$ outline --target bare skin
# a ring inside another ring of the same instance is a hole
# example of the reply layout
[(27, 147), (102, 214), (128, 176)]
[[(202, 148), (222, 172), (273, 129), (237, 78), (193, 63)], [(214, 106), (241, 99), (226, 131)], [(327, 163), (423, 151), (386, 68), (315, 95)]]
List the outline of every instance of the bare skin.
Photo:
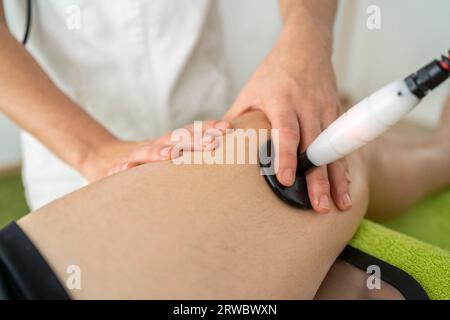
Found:
[[(374, 144), (364, 150), (355, 153), (348, 158), (349, 168), (353, 177), (350, 189), (354, 204), (349, 212), (341, 212), (335, 207), (327, 214), (316, 214), (311, 211), (301, 211), (288, 207), (277, 198), (267, 186), (256, 165), (174, 165), (170, 163), (159, 163), (141, 166), (102, 180), (57, 201), (20, 220), (19, 224), (43, 254), (64, 285), (67, 277), (66, 267), (75, 264), (82, 269), (82, 290), (69, 291), (73, 298), (146, 298), (150, 299), (175, 298), (245, 298), (258, 299), (263, 298), (312, 299), (341, 251), (351, 238), (369, 208), (369, 193), (389, 197), (391, 192), (402, 193), (404, 177), (399, 175), (399, 166), (409, 168), (409, 179), (420, 179), (422, 175), (417, 168), (423, 165), (419, 160), (407, 160), (421, 155), (421, 146), (417, 145), (409, 150), (411, 156), (400, 163), (395, 161), (403, 150), (392, 148), (390, 166), (381, 170), (377, 166), (381, 160), (379, 144)], [(446, 160), (450, 153), (442, 144), (436, 143), (433, 155), (423, 160), (436, 166), (437, 176), (427, 175), (428, 180), (414, 186), (421, 191), (399, 199), (402, 206), (411, 205), (418, 195), (449, 184), (450, 176), (445, 180), (440, 178), (445, 170), (441, 149), (447, 150)], [(233, 126), (244, 128), (268, 128), (268, 121), (259, 113), (248, 113), (237, 120)], [(395, 185), (390, 189), (368, 190), (377, 181), (382, 181), (383, 177)], [(373, 181), (373, 168), (378, 168), (377, 180)], [(448, 132), (443, 129), (435, 134), (436, 138)], [(370, 199), (371, 204), (375, 209), (377, 204)], [(386, 210), (391, 210), (387, 201)]]
[(372, 161), (373, 170), (371, 170), (370, 183), (370, 200), (368, 212), (373, 220), (383, 220), (401, 214), (415, 202), (422, 197), (448, 186), (450, 178), (450, 143), (448, 139), (450, 135), (450, 99), (448, 99), (442, 113), (440, 126), (438, 130), (434, 131), (403, 123), (387, 133), (379, 139), (373, 142), (370, 148), (366, 148)]
[(339, 259), (334, 263), (320, 287), (314, 299), (317, 300), (396, 300), (405, 300), (404, 296), (394, 287), (387, 282), (381, 281), (380, 289), (374, 290), (370, 290), (367, 286), (367, 273)]

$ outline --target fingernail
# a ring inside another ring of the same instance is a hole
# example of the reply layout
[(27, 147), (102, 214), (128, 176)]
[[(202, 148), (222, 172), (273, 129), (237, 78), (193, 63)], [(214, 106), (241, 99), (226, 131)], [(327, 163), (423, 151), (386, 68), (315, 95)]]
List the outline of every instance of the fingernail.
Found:
[(321, 195), (319, 199), (319, 208), (320, 208), (324, 210), (328, 210), (330, 209), (330, 205), (329, 198), (327, 195)]
[(230, 124), (226, 121), (220, 121), (215, 124), (215, 128), (222, 130), (224, 130), (228, 129), (229, 125)]
[(345, 171), (345, 175), (348, 183), (352, 182), (352, 180), (349, 172), (347, 171)]
[(282, 177), (284, 181), (286, 184), (290, 184), (292, 183), (294, 178), (293, 171), (291, 168), (288, 168), (284, 170)]
[(353, 206), (352, 205), (352, 202), (350, 197), (348, 193), (344, 195), (342, 199), (343, 201), (344, 206), (349, 207)]

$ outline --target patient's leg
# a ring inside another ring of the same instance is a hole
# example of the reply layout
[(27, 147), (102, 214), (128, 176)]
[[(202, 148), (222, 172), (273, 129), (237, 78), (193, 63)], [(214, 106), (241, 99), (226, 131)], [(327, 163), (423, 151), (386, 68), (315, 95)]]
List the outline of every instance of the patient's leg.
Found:
[(367, 163), (370, 168), (370, 197), (368, 212), (369, 218), (380, 219), (390, 218), (403, 212), (419, 199), (449, 185), (450, 179), (450, 98), (443, 109), (440, 127), (436, 130), (430, 130), (410, 124), (404, 124), (389, 131), (383, 136), (372, 143), (364, 150)]
[[(450, 185), (450, 113), (450, 98), (442, 112), (440, 127), (436, 130), (430, 130), (411, 124), (403, 123), (393, 128), (378, 140), (368, 146), (365, 157), (373, 162), (373, 167), (370, 171), (370, 203), (368, 213), (369, 217), (378, 219), (389, 218), (407, 208), (423, 196), (439, 189)], [(383, 281), (382, 290), (369, 290), (366, 285), (367, 275), (364, 271), (359, 271), (352, 266), (338, 259), (333, 265), (323, 282), (316, 296), (319, 299), (398, 299), (403, 296), (391, 286)]]
[[(82, 273), (82, 290), (69, 292), (76, 298), (313, 298), (328, 270), (355, 231), (366, 210), (368, 189), (365, 168), (360, 155), (356, 154), (348, 159), (353, 179), (351, 186), (354, 207), (344, 214), (335, 208), (328, 214), (317, 214), (311, 211), (303, 211), (286, 206), (270, 190), (256, 165), (175, 165), (168, 163), (145, 165), (100, 181), (55, 202), (20, 220), (19, 224), (41, 251), (64, 284), (67, 276), (66, 269), (68, 265), (79, 265)], [(250, 126), (262, 128), (269, 126), (259, 113), (250, 113), (235, 125), (243, 127)]]
[[(409, 204), (421, 195), (449, 182), (442, 174), (445, 153), (437, 152), (443, 145), (435, 144), (429, 157), (420, 156), (422, 144), (409, 149), (415, 156), (401, 158), (405, 150), (375, 143), (348, 158), (349, 168), (353, 180), (351, 184), (352, 210), (342, 213), (335, 208), (326, 215), (290, 208), (276, 198), (260, 175), (257, 165), (190, 165), (178, 166), (167, 163), (145, 165), (91, 185), (55, 202), (18, 222), (42, 252), (64, 283), (66, 266), (74, 264), (79, 265), (82, 271), (82, 291), (71, 291), (74, 297), (83, 298), (312, 298), (336, 258), (354, 233), (367, 208), (369, 175), (374, 200), (371, 205), (380, 208), (384, 197), (389, 200), (390, 192), (399, 193), (404, 187), (410, 195), (402, 204)], [(257, 113), (250, 113), (242, 119), (237, 126), (267, 127), (267, 121)], [(387, 147), (393, 163), (386, 170), (380, 153)], [(428, 175), (415, 175), (431, 161), (435, 166)], [(396, 207), (395, 201), (387, 201), (383, 207), (388, 212)], [(415, 177), (420, 177), (422, 183), (410, 183)], [(391, 169), (404, 166), (404, 171)], [(405, 178), (410, 184), (402, 184)]]

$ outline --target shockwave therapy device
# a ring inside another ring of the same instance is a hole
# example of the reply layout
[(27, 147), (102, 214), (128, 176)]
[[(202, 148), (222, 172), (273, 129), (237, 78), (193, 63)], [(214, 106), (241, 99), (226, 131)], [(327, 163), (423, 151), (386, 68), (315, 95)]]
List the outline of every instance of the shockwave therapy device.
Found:
[(308, 171), (320, 166), (326, 165), (342, 158), (368, 143), (386, 131), (400, 120), (420, 102), (430, 90), (432, 90), (449, 78), (450, 70), (450, 50), (448, 56), (442, 56), (441, 60), (435, 60), (404, 79), (397, 80), (387, 85), (361, 101), (339, 117), (314, 140), (303, 153), (299, 153), (295, 181), (292, 186), (286, 187), (279, 183), (276, 177), (274, 168), (275, 156), (273, 143), (270, 139), (262, 147), (260, 151), (260, 161), (261, 173), (277, 196), (290, 205), (302, 209), (311, 209), (311, 204), (309, 199), (305, 175)]

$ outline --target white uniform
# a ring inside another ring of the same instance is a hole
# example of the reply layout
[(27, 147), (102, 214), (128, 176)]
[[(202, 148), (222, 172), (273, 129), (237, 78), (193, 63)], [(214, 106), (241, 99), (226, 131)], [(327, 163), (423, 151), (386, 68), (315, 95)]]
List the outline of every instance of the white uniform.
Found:
[[(54, 82), (68, 95), (111, 132), (122, 139), (140, 139), (157, 137), (170, 130), (196, 120), (222, 117), (228, 105), (227, 82), (223, 43), (216, 7), (213, 0), (38, 0), (33, 2), (33, 22), (31, 34), (27, 47)], [(25, 132), (22, 134), (23, 150), (23, 175), (28, 202), (32, 210), (87, 184), (85, 180), (74, 170), (57, 158), (35, 139)], [(8, 10), (14, 13), (14, 8), (6, 10), (9, 21)]]

